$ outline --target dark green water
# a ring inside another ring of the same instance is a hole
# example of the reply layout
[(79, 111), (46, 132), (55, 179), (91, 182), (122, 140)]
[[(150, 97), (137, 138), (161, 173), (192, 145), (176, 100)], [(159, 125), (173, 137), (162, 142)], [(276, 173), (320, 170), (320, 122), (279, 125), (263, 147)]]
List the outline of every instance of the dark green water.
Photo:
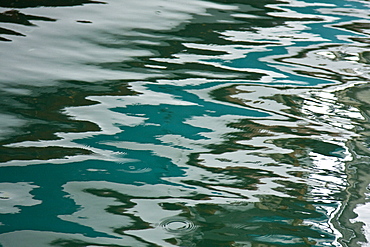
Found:
[(53, 246), (68, 247), (123, 246), (242, 247), (309, 246), (370, 246), (370, 193), (369, 189), (370, 103), (370, 2), (361, 0), (331, 1), (276, 1), (272, 0), (246, 1), (155, 0), (147, 1), (115, 0), (100, 1), (2, 0), (0, 6), (0, 245), (7, 247), (34, 247)]

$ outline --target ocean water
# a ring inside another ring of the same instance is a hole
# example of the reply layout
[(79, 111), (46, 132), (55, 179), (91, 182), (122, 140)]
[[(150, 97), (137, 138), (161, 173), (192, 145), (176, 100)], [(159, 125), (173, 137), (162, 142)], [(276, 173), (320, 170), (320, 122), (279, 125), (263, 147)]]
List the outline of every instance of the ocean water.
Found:
[(370, 246), (370, 155), (370, 65), (370, 2), (364, 0), (320, 1), (302, 0), (208, 0), (153, 0), (149, 1), (115, 0), (96, 1), (84, 0), (53, 1), (49, 0), (2, 0), (0, 7), (0, 247), (89, 247), (96, 246), (117, 247), (172, 246), (191, 247)]

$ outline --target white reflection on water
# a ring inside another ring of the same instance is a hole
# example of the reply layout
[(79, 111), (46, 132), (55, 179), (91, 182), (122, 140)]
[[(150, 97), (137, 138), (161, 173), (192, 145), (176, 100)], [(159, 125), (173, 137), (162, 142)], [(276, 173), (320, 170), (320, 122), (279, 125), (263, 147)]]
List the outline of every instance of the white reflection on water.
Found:
[[(109, 1), (109, 4), (80, 6), (57, 8), (28, 8), (26, 12), (28, 14), (44, 16), (46, 14), (58, 20), (54, 22), (36, 22), (39, 28), (31, 26), (22, 26), (18, 27), (22, 32), (27, 34), (27, 38), (19, 37), (14, 38), (13, 42), (9, 44), (0, 43), (0, 46), (7, 47), (1, 51), (1, 57), (6, 57), (7, 63), (2, 63), (0, 77), (1, 83), (13, 83), (27, 85), (32, 82), (33, 86), (48, 86), (55, 85), (57, 80), (73, 80), (92, 81), (128, 78), (140, 80), (159, 76), (155, 73), (137, 73), (130, 70), (108, 70), (92, 64), (128, 61), (137, 57), (154, 55), (151, 51), (138, 48), (136, 44), (146, 40), (147, 34), (135, 31), (135, 29), (145, 29), (155, 31), (174, 29), (182, 23), (190, 22), (195, 14), (207, 16), (207, 9), (231, 10), (238, 8), (234, 6), (194, 0), (188, 1), (185, 6), (182, 1), (168, 1), (160, 0), (143, 2), (131, 0), (129, 1)], [(92, 21), (92, 24), (82, 24), (75, 21), (82, 19)], [(12, 28), (13, 24), (3, 23), (4, 28)], [(114, 47), (109, 48), (100, 44), (109, 44)], [(131, 37), (137, 37), (140, 42), (135, 42)], [(119, 45), (120, 49), (112, 48)]]
[(26, 121), (24, 120), (8, 114), (1, 114), (0, 112), (0, 123), (1, 127), (0, 132), (0, 140), (8, 137), (14, 135), (14, 132), (16, 132), (18, 128), (25, 125), (26, 123)]
[(19, 182), (17, 183), (0, 183), (0, 214), (9, 214), (20, 213), (22, 210), (18, 207), (25, 206), (33, 206), (41, 203), (42, 201), (34, 199), (32, 194), (29, 193), (36, 188), (40, 187), (31, 183), (23, 182)]
[[(128, 106), (145, 105), (159, 105), (164, 104), (184, 106), (198, 105), (195, 103), (176, 99), (173, 95), (162, 93), (157, 93), (147, 89), (144, 82), (138, 82), (131, 87), (142, 94), (135, 96), (99, 96), (89, 97), (88, 99), (100, 103), (88, 106), (66, 108), (64, 112), (73, 119), (92, 122), (99, 126), (100, 131), (85, 132), (75, 133), (71, 132), (65, 133), (63, 132), (55, 134), (61, 139), (55, 140), (51, 140), (27, 141), (5, 145), (8, 147), (48, 147), (46, 146), (61, 147), (80, 148), (92, 151), (94, 154), (90, 156), (83, 155), (81, 156), (68, 157), (60, 160), (53, 160), (56, 163), (67, 163), (80, 161), (90, 159), (99, 159), (107, 161), (113, 161), (122, 163), (132, 161), (124, 158), (125, 153), (117, 152), (76, 143), (76, 140), (83, 139), (99, 135), (114, 135), (124, 131), (119, 127), (126, 126), (133, 127), (143, 125), (150, 125), (150, 119), (148, 122), (148, 117), (144, 117), (139, 114), (134, 116), (122, 113), (119, 113), (109, 110), (118, 107), (123, 108)], [(13, 166), (48, 163), (52, 160), (41, 161), (29, 161), (13, 160), (5, 163), (8, 165)], [(148, 146), (144, 148), (148, 151)]]
[[(11, 247), (15, 246), (20, 247), (28, 247), (32, 246), (43, 247), (50, 247), (52, 243), (55, 243), (64, 239), (72, 239), (79, 243), (86, 243), (85, 247), (91, 246), (95, 246), (87, 244), (92, 242), (99, 246), (110, 245), (114, 244), (118, 245), (122, 244), (122, 239), (116, 239), (109, 237), (93, 237), (95, 238), (88, 237), (83, 234), (74, 234), (62, 233), (46, 231), (41, 231), (24, 230), (20, 231), (17, 231), (6, 233), (0, 235), (0, 240), (4, 247)], [(127, 236), (125, 236), (124, 244), (131, 246), (140, 247), (146, 247), (148, 244), (135, 240), (137, 239)], [(21, 238), (18, 236), (22, 236)]]
[[(228, 204), (234, 202), (239, 202), (240, 198), (230, 193), (225, 192), (221, 192), (215, 195), (214, 191), (200, 187), (194, 188), (177, 187), (172, 185), (163, 185), (163, 184), (135, 186), (101, 181), (93, 181), (89, 182), (70, 182), (63, 186), (65, 190), (81, 209), (71, 215), (64, 215), (58, 216), (62, 219), (90, 227), (97, 231), (122, 239), (122, 243), (126, 244), (126, 236), (135, 236), (157, 244), (161, 246), (174, 246), (163, 240), (173, 235), (160, 226), (164, 219), (178, 219), (178, 215), (182, 210), (164, 210), (161, 205), (167, 203), (180, 203), (185, 206), (191, 207), (199, 203), (197, 200), (187, 199), (198, 193), (210, 196), (206, 203), (223, 204)], [(133, 218), (137, 218), (148, 224), (147, 229), (137, 230), (130, 230), (129, 226), (133, 227), (134, 223)], [(130, 198), (129, 203), (134, 205), (129, 208), (119, 198), (116, 194), (120, 194)], [(100, 191), (99, 197), (85, 191), (89, 189)], [(117, 206), (114, 214), (107, 213), (107, 208)], [(118, 229), (120, 232), (113, 232)], [(129, 230), (119, 230), (121, 228)]]
[[(363, 247), (364, 246), (370, 246), (370, 218), (369, 213), (370, 207), (370, 203), (367, 203), (363, 205), (358, 205), (357, 208), (355, 208), (354, 212), (358, 215), (357, 217), (351, 220), (351, 222), (359, 222), (360, 224), (364, 224), (361, 230), (362, 230), (366, 239), (366, 243), (365, 241), (361, 243)], [(368, 196), (367, 194), (367, 201), (370, 197), (369, 194)]]

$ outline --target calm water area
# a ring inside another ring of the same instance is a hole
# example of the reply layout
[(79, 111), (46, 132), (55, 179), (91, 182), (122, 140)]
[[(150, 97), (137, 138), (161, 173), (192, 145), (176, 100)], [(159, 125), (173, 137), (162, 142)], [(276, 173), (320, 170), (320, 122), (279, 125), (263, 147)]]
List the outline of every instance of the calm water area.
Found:
[(189, 0), (185, 1), (175, 0), (0, 0), (0, 247), (169, 247), (174, 246), (189, 247), (370, 246), (370, 0)]

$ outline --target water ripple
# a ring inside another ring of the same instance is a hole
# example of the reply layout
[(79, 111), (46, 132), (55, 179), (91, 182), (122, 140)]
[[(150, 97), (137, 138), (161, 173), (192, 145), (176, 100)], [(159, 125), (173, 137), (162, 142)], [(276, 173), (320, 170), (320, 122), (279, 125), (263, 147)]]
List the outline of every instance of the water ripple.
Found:
[(186, 234), (190, 232), (195, 231), (197, 228), (197, 226), (191, 221), (185, 218), (179, 217), (172, 217), (164, 219), (160, 222), (159, 226), (163, 228), (167, 231), (171, 233), (178, 234)]

